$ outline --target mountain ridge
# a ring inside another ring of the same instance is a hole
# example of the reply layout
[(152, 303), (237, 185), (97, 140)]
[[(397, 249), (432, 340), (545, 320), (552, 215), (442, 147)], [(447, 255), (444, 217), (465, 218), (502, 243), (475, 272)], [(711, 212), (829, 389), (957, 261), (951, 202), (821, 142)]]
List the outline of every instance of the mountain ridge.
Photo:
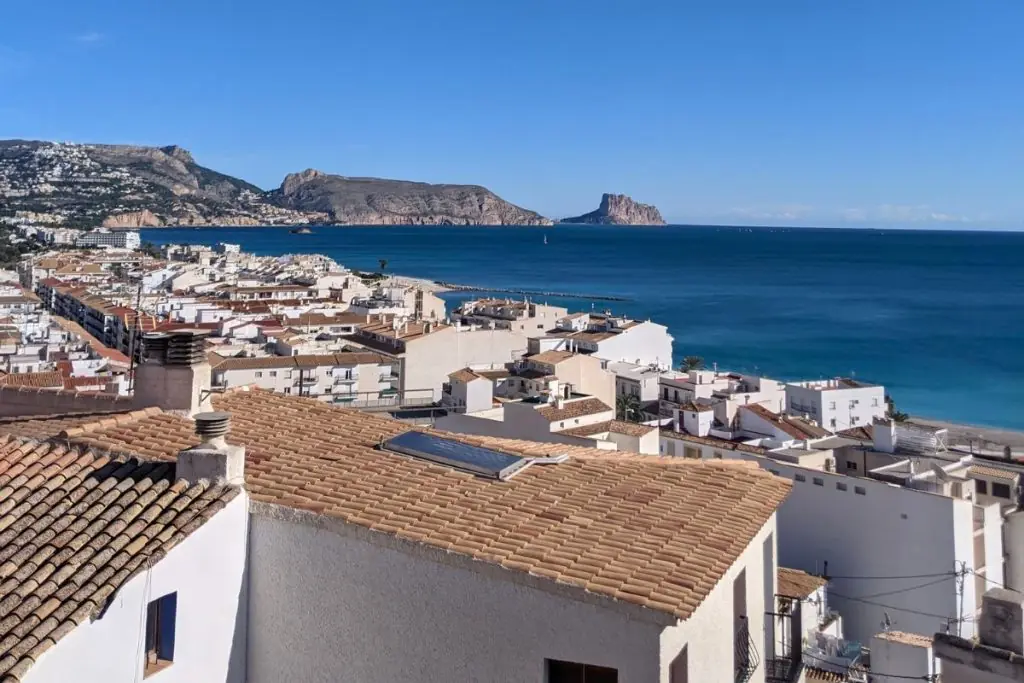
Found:
[(287, 175), (279, 188), (267, 191), (249, 182), (197, 164), (190, 151), (177, 145), (157, 146), (64, 143), (32, 140), (0, 140), (0, 216), (18, 216), (49, 225), (86, 228), (100, 226), (123, 228), (176, 226), (336, 224), (399, 225), (549, 225), (553, 222), (535, 212), (510, 203), (480, 185), (435, 184), (412, 181), (332, 175), (313, 169)]

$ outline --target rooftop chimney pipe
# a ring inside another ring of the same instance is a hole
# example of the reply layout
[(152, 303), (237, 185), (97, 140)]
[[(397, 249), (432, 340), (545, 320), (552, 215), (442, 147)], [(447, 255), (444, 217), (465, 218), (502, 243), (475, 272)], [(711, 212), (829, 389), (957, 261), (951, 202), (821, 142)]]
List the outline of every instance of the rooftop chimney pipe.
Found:
[(192, 483), (203, 480), (225, 484), (242, 486), (244, 482), (245, 448), (228, 444), (225, 438), (230, 429), (230, 414), (225, 412), (206, 412), (195, 415), (195, 432), (202, 442), (180, 452), (177, 459), (176, 476)]

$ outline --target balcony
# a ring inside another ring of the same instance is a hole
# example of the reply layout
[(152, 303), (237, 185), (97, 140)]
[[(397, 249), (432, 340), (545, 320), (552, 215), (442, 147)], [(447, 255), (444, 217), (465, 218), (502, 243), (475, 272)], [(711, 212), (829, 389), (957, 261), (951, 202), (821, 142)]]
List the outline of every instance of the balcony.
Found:
[(759, 653), (749, 631), (749, 623), (746, 617), (740, 617), (740, 623), (734, 638), (734, 683), (745, 683), (750, 680), (760, 663)]
[(334, 385), (341, 385), (352, 384), (357, 383), (359, 378), (356, 376), (349, 376), (339, 375), (334, 377)]
[(385, 383), (399, 381), (400, 377), (392, 372), (393, 373), (384, 373), (379, 376), (379, 381)]
[(296, 379), (294, 383), (295, 386), (305, 386), (314, 385), (319, 382), (319, 378), (315, 376), (303, 376)]

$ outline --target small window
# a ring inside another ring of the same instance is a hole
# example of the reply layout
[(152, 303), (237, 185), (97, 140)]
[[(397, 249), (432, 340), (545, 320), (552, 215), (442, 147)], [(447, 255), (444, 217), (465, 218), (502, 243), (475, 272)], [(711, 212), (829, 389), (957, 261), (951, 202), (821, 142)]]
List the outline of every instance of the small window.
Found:
[(1004, 484), (993, 482), (991, 489), (993, 496), (1006, 499), (1010, 499), (1010, 488), (1008, 484)]
[(807, 481), (805, 475), (797, 473), (798, 474), (794, 474), (794, 480), (798, 482), (803, 482)]
[(856, 495), (866, 495), (866, 489), (863, 487), (859, 486), (855, 486), (854, 490)]
[(841, 482), (837, 482), (836, 485), (837, 490), (843, 491), (847, 491), (848, 487), (846, 483)]
[(291, 387), (288, 387), (284, 388), (284, 393), (287, 394), (291, 394)]
[(836, 403), (833, 401), (832, 400), (829, 404), (829, 408), (831, 409), (835, 409), (836, 407)]
[(823, 486), (824, 482), (822, 478), (818, 478), (817, 477), (813, 478), (813, 484), (817, 486)]
[(832, 429), (835, 429), (837, 425), (837, 421), (836, 418), (831, 418), (830, 421), (830, 425)]
[(616, 669), (585, 664), (547, 659), (546, 664), (546, 683), (618, 683), (618, 675)]
[(856, 471), (858, 468), (858, 466), (856, 462), (848, 460), (846, 464), (848, 469)]
[(273, 370), (269, 372), (269, 376), (272, 377), (277, 377), (277, 371), (273, 371)]
[(987, 495), (987, 482), (984, 480), (976, 480), (976, 489), (978, 494)]
[(147, 611), (146, 624), (146, 645), (143, 677), (148, 677), (172, 665), (174, 654), (177, 593), (171, 593), (149, 603)]
[(257, 371), (254, 373), (256, 378), (262, 378), (263, 374), (262, 371)]

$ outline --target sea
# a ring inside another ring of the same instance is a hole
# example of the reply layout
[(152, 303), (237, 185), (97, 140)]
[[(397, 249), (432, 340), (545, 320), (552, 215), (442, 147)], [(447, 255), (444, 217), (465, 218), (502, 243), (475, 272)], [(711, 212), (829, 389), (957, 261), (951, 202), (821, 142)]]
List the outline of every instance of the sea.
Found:
[[(676, 226), (640, 227), (559, 225), (552, 227), (314, 227), (311, 235), (292, 234), (287, 228), (223, 228), (143, 230), (142, 239), (156, 243), (235, 243), (256, 254), (322, 253), (353, 269), (375, 271), (383, 258), (388, 272), (483, 287), (581, 294), (580, 298), (537, 297), (573, 310), (607, 310), (665, 324), (674, 338), (674, 362), (691, 355), (703, 357), (709, 366), (791, 380), (845, 376), (884, 384), (900, 409), (920, 417), (1024, 430), (1024, 233), (1010, 232)], [(445, 293), (450, 309), (478, 294)], [(589, 297), (620, 297), (622, 301), (595, 300)]]

